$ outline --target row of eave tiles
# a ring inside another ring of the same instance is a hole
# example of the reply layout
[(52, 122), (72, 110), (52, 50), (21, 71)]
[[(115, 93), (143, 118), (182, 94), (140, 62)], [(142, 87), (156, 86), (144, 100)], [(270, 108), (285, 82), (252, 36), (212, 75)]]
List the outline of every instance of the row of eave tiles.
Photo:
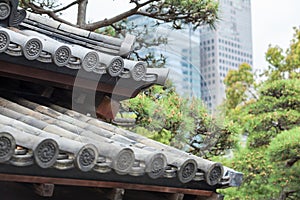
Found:
[[(136, 81), (155, 81), (157, 74), (153, 74), (151, 69), (147, 69), (147, 63), (138, 61), (129, 60), (123, 57), (128, 56), (133, 49), (135, 41), (135, 37), (131, 35), (127, 34), (124, 40), (95, 33), (72, 27), (44, 17), (31, 13), (27, 12), (27, 18), (20, 25), (21, 29), (5, 27), (0, 27), (0, 53), (5, 53), (11, 56), (23, 56), (29, 60), (37, 60), (43, 63), (53, 63), (59, 67), (65, 67), (78, 70), (81, 69), (98, 74), (108, 74), (113, 77), (130, 78)], [(87, 31), (89, 37), (84, 37)]]
[(154, 179), (161, 178), (176, 178), (183, 183), (194, 181), (205, 181), (210, 185), (222, 184), (225, 185), (231, 180), (224, 174), (222, 165), (193, 155), (188, 154), (182, 151), (157, 142), (131, 132), (106, 123), (99, 120), (59, 106), (51, 104), (44, 106), (28, 100), (17, 98), (8, 99), (0, 97), (0, 163), (4, 163), (21, 167), (35, 164), (42, 168), (54, 168), (62, 170), (67, 170), (75, 167), (81, 171), (94, 171), (100, 173), (107, 173), (113, 170), (120, 175), (141, 176), (145, 174)]

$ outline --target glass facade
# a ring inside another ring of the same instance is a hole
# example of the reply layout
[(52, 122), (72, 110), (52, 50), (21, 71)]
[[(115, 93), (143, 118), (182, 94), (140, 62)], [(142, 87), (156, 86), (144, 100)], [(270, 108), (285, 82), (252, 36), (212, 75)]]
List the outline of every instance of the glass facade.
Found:
[(252, 43), (251, 14), (251, 4), (250, 0), (219, 0), (220, 6), (220, 19), (216, 25), (216, 29), (214, 30), (206, 26), (200, 28), (200, 38), (201, 72), (204, 78), (201, 83), (202, 89), (202, 98), (204, 101), (212, 111), (225, 100), (225, 87), (223, 81), (229, 70), (238, 68), (240, 64), (244, 63), (253, 64)]
[(216, 24), (216, 29), (212, 29), (208, 26), (204, 26), (200, 27), (194, 31), (190, 25), (186, 25), (182, 30), (174, 30), (167, 24), (159, 26), (155, 26), (156, 21), (145, 17), (139, 16), (130, 17), (129, 20), (133, 22), (140, 27), (146, 26), (152, 27), (147, 36), (141, 36), (151, 40), (161, 36), (168, 38), (168, 43), (157, 47), (148, 48), (148, 50), (153, 50), (158, 54), (162, 53), (167, 59), (166, 67), (171, 68), (170, 77), (179, 93), (184, 96), (201, 98), (207, 105), (210, 110), (214, 112), (217, 106), (221, 104), (225, 98), (225, 87), (223, 81), (229, 70), (238, 68), (240, 64), (244, 63), (253, 64), (252, 43), (251, 12), (251, 0), (219, 0), (220, 6), (219, 20)]
[[(143, 25), (147, 25), (148, 31), (147, 35), (143, 35), (141, 36), (150, 41), (156, 38), (162, 37), (167, 38), (167, 43), (159, 46), (147, 48), (144, 51), (154, 51), (156, 55), (163, 54), (166, 58), (166, 67), (170, 69), (170, 73), (169, 78), (174, 84), (178, 93), (183, 96), (201, 98), (201, 84), (200, 61), (200, 39), (199, 30), (194, 31), (190, 25), (186, 25), (182, 30), (176, 30), (172, 29), (169, 24), (164, 24), (159, 26), (155, 26), (155, 20), (141, 16), (129, 17), (129, 21), (134, 23), (140, 30)], [(143, 54), (143, 50), (139, 52)]]

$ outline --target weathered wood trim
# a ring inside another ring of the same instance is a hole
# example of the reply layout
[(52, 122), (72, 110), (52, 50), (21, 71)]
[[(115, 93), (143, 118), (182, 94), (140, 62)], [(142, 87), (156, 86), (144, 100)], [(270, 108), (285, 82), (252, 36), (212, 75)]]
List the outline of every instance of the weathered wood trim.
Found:
[[(85, 79), (64, 74), (58, 73), (53, 72), (30, 67), (23, 66), (6, 62), (4, 61), (0, 61), (0, 75), (5, 76), (9, 78), (17, 78), (21, 80), (34, 82), (39, 83), (47, 83), (53, 86), (69, 90), (73, 89), (75, 83), (75, 79), (78, 87), (79, 83), (81, 88), (90, 90), (94, 90), (95, 82), (90, 80)], [(121, 87), (116, 88), (115, 85), (110, 85), (102, 82), (98, 84), (96, 89), (98, 92), (111, 93), (115, 94), (113, 95), (118, 95), (126, 97), (133, 97), (139, 93), (137, 92), (133, 92), (131, 88), (119, 88)]]
[(110, 188), (122, 188), (128, 190), (148, 191), (153, 192), (173, 193), (175, 194), (179, 193), (182, 194), (186, 194), (206, 197), (210, 197), (215, 192), (203, 190), (190, 189), (170, 187), (157, 186), (149, 185), (133, 184), (118, 182), (112, 182), (98, 181), (86, 180), (72, 179), (58, 178), (46, 177), (30, 176), (20, 175), (4, 174), (0, 173), (0, 181), (17, 182), (28, 183), (32, 183), (49, 184), (49, 183), (57, 185), (61, 185), (78, 186), (87, 187)]

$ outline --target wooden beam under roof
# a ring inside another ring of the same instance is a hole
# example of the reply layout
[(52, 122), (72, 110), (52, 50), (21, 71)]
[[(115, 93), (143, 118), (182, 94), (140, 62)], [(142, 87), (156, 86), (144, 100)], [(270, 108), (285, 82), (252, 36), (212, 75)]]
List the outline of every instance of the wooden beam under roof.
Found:
[(120, 182), (110, 182), (102, 181), (86, 180), (76, 179), (58, 178), (48, 177), (30, 176), (20, 175), (6, 174), (0, 173), (0, 181), (17, 182), (25, 183), (44, 184), (64, 185), (73, 186), (89, 187), (104, 188), (121, 188), (127, 190), (147, 191), (154, 192), (158, 192), (174, 194), (185, 194), (199, 196), (207, 197), (211, 197), (214, 193), (213, 191), (190, 189), (183, 188), (167, 187), (151, 185), (132, 184)]
[(50, 71), (19, 65), (10, 63), (4, 61), (0, 61), (0, 76), (3, 76), (11, 78), (15, 78), (20, 80), (29, 81), (37, 83), (42, 83), (61, 88), (69, 90), (72, 90), (75, 85), (84, 89), (91, 90), (96, 89), (97, 92), (101, 92), (111, 94), (115, 94), (116, 96), (120, 96), (130, 98), (135, 97), (140, 91), (139, 89), (135, 90), (131, 88), (121, 87), (120, 88), (121, 84), (118, 85), (118, 87), (103, 82), (99, 83), (99, 84), (92, 80), (89, 80), (60, 73), (57, 73)]

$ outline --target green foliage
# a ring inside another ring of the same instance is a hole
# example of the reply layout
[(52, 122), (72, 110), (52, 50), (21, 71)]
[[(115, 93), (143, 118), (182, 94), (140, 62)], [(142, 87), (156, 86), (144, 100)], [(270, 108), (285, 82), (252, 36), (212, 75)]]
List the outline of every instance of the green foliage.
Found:
[(300, 159), (300, 127), (299, 127), (281, 133), (272, 141), (268, 149), (268, 157), (271, 162), (273, 162), (276, 167), (275, 169), (275, 173), (272, 174), (271, 179), (273, 183), (277, 186), (281, 193), (287, 193), (290, 191), (294, 191), (290, 197), (290, 198), (295, 199), (300, 199), (300, 192), (299, 188), (300, 182), (299, 175), (300, 177), (300, 163), (298, 162)]
[[(80, 27), (89, 30), (94, 30), (108, 26), (117, 27), (115, 23), (117, 23), (133, 15), (141, 15), (155, 19), (159, 21), (158, 24), (163, 23), (172, 23), (174, 28), (181, 29), (183, 24), (187, 24), (189, 23), (193, 24), (195, 28), (203, 24), (207, 24), (214, 28), (215, 23), (218, 18), (218, 2), (214, 0), (151, 0), (147, 1), (137, 0), (132, 0), (128, 1), (134, 7), (129, 9), (128, 10), (109, 19), (101, 20), (88, 24), (84, 21)], [(75, 26), (75, 25), (58, 17), (57, 13), (64, 12), (74, 5), (79, 5), (80, 11), (78, 11), (77, 15), (85, 18), (86, 14), (86, 6), (81, 6), (87, 4), (89, 0), (81, 1), (74, 1), (68, 4), (66, 2), (55, 0), (21, 0), (20, 6), (39, 14), (45, 14), (55, 19), (69, 24)]]
[(173, 28), (181, 28), (181, 24), (192, 23), (196, 27), (204, 24), (208, 24), (213, 27), (214, 27), (215, 22), (218, 17), (218, 5), (217, 1), (211, 0), (166, 0), (158, 3), (152, 8), (156, 9), (159, 8), (160, 12), (161, 12), (159, 16), (163, 17), (169, 15), (169, 16), (177, 15), (181, 15), (182, 17), (177, 19), (173, 21)]
[(108, 26), (102, 29), (98, 29), (94, 31), (96, 32), (104, 35), (112, 36), (116, 36), (116, 34), (117, 34), (115, 29), (111, 26)]
[(249, 133), (249, 143), (250, 147), (259, 147), (265, 145), (269, 145), (270, 141), (279, 133), (282, 131), (287, 130), (300, 125), (300, 79), (285, 79), (283, 80), (275, 80), (271, 82), (268, 81), (262, 85), (259, 92), (260, 96), (259, 100), (247, 106), (247, 121), (246, 123), (251, 125), (246, 126), (244, 130)]
[(292, 159), (296, 159), (299, 158), (300, 160), (300, 127), (298, 127), (291, 130), (280, 133), (270, 144), (268, 153), (269, 153), (270, 160), (274, 162), (283, 162), (288, 161)]
[[(285, 55), (280, 47), (270, 47), (266, 54), (266, 58), (270, 65), (268, 71), (265, 73), (267, 80), (259, 85), (257, 92), (258, 98), (249, 100), (236, 106), (227, 106), (228, 119), (239, 127), (240, 133), (248, 136), (247, 143), (244, 148), (240, 148), (235, 151), (235, 156), (232, 160), (228, 160), (228, 166), (243, 172), (245, 176), (243, 185), (239, 188), (234, 188), (224, 191), (227, 195), (227, 199), (278, 199), (282, 200), (287, 199), (300, 199), (300, 161), (300, 82), (299, 76), (300, 42), (300, 33), (297, 29), (295, 37)], [(229, 96), (235, 97), (239, 95), (231, 95), (229, 89)], [(231, 77), (228, 77), (229, 80), (235, 80)], [(228, 88), (233, 85), (227, 84)], [(237, 91), (243, 91), (242, 89)]]
[(219, 123), (218, 121), (208, 114), (202, 102), (196, 99), (187, 99), (179, 96), (170, 83), (167, 87), (156, 86), (152, 87), (140, 94), (135, 98), (123, 103), (123, 107), (130, 112), (134, 112), (136, 119), (136, 127), (134, 127), (133, 131), (163, 143), (168, 144), (195, 154), (208, 157), (212, 157), (218, 155), (224, 155), (227, 149), (233, 148), (236, 144), (237, 138), (233, 127), (231, 123), (223, 124), (224, 122)]
[[(135, 98), (128, 101), (124, 105), (130, 112), (134, 112), (136, 116), (136, 120), (138, 127), (143, 127), (151, 133), (148, 137), (155, 139), (162, 142), (169, 145), (171, 141), (176, 139), (175, 136), (188, 134), (193, 128), (191, 125), (191, 118), (187, 116), (184, 109), (187, 102), (187, 100), (185, 100), (176, 93), (174, 88), (170, 87), (154, 86), (140, 94)], [(178, 141), (177, 146), (183, 148), (185, 143), (187, 142), (185, 137), (181, 137), (182, 141)]]
[(226, 199), (237, 199), (241, 200), (248, 199), (272, 199), (273, 193), (274, 191), (272, 187), (269, 187), (269, 179), (270, 175), (274, 170), (274, 166), (269, 163), (267, 158), (265, 155), (265, 150), (267, 150), (263, 148), (261, 149), (253, 149), (255, 150), (243, 149), (239, 152), (235, 152), (235, 158), (228, 165), (239, 171), (244, 172), (243, 186), (239, 188), (233, 188), (228, 191), (226, 190), (221, 192), (226, 195)]
[(300, 66), (300, 33), (299, 29), (294, 28), (295, 32), (294, 37), (291, 41), (290, 47), (286, 50), (286, 55), (284, 55), (283, 50), (279, 47), (278, 46), (272, 47), (271, 45), (266, 53), (266, 59), (269, 63), (269, 69), (263, 74), (267, 76), (269, 81), (278, 80), (288, 78), (292, 79), (295, 78), (300, 78), (299, 70)]
[(225, 103), (227, 110), (233, 109), (234, 108), (239, 104), (245, 101), (246, 101), (247, 97), (248, 97), (246, 91), (253, 85), (254, 81), (254, 77), (252, 73), (252, 69), (250, 65), (244, 63), (240, 65), (238, 70), (230, 70), (224, 80), (224, 81), (226, 88), (226, 101)]

